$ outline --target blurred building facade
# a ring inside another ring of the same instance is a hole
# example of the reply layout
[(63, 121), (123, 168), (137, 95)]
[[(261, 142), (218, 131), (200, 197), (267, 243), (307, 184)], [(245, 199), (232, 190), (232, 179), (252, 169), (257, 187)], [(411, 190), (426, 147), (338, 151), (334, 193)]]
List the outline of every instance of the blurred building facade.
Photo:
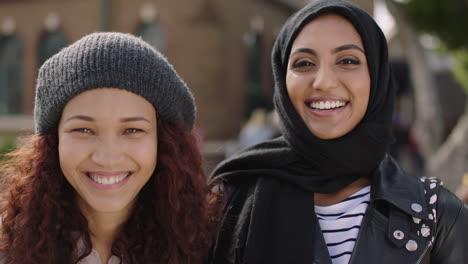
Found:
[[(269, 56), (275, 35), (291, 11), (283, 6), (274, 4), (270, 1), (242, 0), (231, 1), (215, 0), (98, 0), (0, 0), (0, 130), (31, 129), (35, 81), (38, 69), (45, 60), (63, 47), (90, 33), (97, 31), (115, 31), (131, 33), (140, 36), (162, 51), (194, 93), (197, 106), (197, 125), (208, 139), (223, 139), (235, 136), (247, 113), (246, 106), (248, 99), (247, 71), (251, 50), (256, 49), (258, 71), (254, 77), (259, 85), (258, 89), (266, 96), (271, 96), (272, 86)], [(245, 35), (253, 30), (252, 26), (254, 18), (260, 24), (256, 46), (252, 47), (247, 44)]]
[[(224, 140), (236, 138), (242, 125), (252, 111), (259, 107), (270, 109), (273, 86), (270, 62), (270, 55), (274, 40), (282, 25), (289, 15), (309, 2), (318, 0), (101, 0), (0, 0), (0, 148), (2, 144), (2, 135), (14, 135), (21, 131), (32, 131), (32, 117), (35, 81), (38, 68), (49, 57), (65, 46), (92, 32), (99, 31), (118, 31), (138, 35), (162, 51), (194, 93), (197, 107), (197, 131), (201, 139), (205, 139), (204, 149), (208, 159), (214, 164), (221, 158), (224, 151)], [(431, 65), (436, 76), (448, 131), (463, 111), (464, 93), (451, 76), (449, 64), (443, 64), (441, 59), (435, 59)], [(404, 130), (414, 121), (414, 100), (404, 49), (397, 33), (388, 38), (391, 59), (400, 69), (400, 86), (402, 90), (397, 109), (401, 113)], [(376, 1), (372, 0), (351, 0), (373, 15)]]

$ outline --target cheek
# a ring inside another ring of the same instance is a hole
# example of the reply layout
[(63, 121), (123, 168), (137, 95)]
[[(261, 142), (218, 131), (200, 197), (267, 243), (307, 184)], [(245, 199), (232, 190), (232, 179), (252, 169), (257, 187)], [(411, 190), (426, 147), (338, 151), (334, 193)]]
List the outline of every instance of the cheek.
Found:
[(67, 178), (70, 177), (70, 173), (77, 170), (79, 164), (85, 159), (89, 152), (87, 144), (79, 143), (79, 144), (75, 141), (71, 139), (64, 137), (66, 138), (59, 138), (59, 143), (58, 148), (59, 158), (60, 164), (62, 171)]
[(369, 98), (368, 99), (369, 92), (365, 90), (361, 89), (358, 94), (355, 95), (358, 96), (358, 99), (354, 101), (353, 119), (352, 117), (348, 120), (353, 124), (352, 126), (354, 127), (358, 125), (363, 119), (367, 111), (368, 104)]
[(59, 139), (58, 154), (59, 152), (59, 162), (62, 173), (65, 177), (69, 184), (76, 190), (78, 190), (80, 185), (79, 183), (82, 176), (79, 171), (80, 166), (87, 158), (89, 151), (87, 147), (83, 144), (78, 144), (74, 141), (69, 139)]
[(303, 91), (303, 85), (301, 80), (298, 76), (294, 76), (294, 74), (287, 74), (286, 78), (286, 82), (287, 92), (290, 99), (297, 111), (298, 109), (299, 111), (298, 106), (302, 103), (302, 99), (301, 94)]
[(365, 112), (366, 112), (369, 101), (370, 93), (370, 79), (369, 74), (365, 71), (360, 71), (362, 72), (345, 75), (346, 79), (347, 86), (350, 92), (354, 102), (354, 106), (357, 111), (364, 116)]
[(368, 75), (367, 76), (362, 78), (361, 80), (362, 80), (359, 84), (355, 89), (356, 91), (356, 95), (359, 99), (359, 103), (360, 107), (364, 113), (363, 112), (363, 116), (366, 111), (369, 103), (370, 93), (370, 79)]
[(133, 158), (145, 172), (152, 173), (156, 167), (157, 159), (157, 140), (150, 139), (148, 140), (140, 141), (133, 144), (128, 145), (129, 149), (129, 153)]

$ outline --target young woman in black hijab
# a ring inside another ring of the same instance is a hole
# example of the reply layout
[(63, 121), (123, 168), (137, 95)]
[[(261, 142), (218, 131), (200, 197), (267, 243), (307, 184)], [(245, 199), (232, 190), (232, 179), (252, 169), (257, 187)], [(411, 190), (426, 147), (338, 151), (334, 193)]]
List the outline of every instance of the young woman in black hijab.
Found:
[(275, 83), (274, 103), (283, 124), (282, 137), (256, 145), (221, 163), (215, 170), (210, 180), (211, 185), (220, 187), (227, 201), (216, 244), (213, 249), (211, 263), (292, 263), (296, 264), (389, 263), (468, 263), (468, 211), (456, 197), (440, 185), (440, 180), (407, 176), (387, 153), (392, 140), (391, 121), (395, 89), (388, 60), (386, 40), (380, 29), (367, 13), (346, 1), (330, 0), (308, 5), (292, 16), (283, 27), (273, 49), (272, 60)]

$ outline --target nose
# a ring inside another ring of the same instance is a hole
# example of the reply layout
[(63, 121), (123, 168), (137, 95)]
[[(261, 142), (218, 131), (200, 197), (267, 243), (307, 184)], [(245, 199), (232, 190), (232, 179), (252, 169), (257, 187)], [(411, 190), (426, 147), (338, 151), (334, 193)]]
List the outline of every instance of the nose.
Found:
[(317, 71), (312, 85), (314, 89), (325, 91), (335, 88), (338, 86), (338, 82), (336, 73), (330, 66), (324, 65), (317, 70)]
[(99, 166), (103, 168), (113, 168), (123, 160), (124, 156), (124, 152), (122, 148), (122, 144), (115, 139), (109, 138), (102, 138), (104, 139), (99, 139), (96, 143), (94, 151), (91, 157), (92, 161), (96, 163)]

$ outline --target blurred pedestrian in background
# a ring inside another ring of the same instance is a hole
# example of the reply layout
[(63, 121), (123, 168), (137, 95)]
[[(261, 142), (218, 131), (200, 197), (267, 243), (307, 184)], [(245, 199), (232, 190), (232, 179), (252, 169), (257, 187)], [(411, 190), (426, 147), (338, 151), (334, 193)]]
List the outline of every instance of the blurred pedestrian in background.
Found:
[(239, 148), (244, 148), (261, 142), (272, 138), (274, 132), (274, 128), (270, 125), (267, 114), (266, 110), (261, 108), (256, 108), (252, 113), (250, 117), (245, 124), (241, 130), (239, 136), (238, 140)]
[(434, 178), (428, 179), (408, 176), (388, 153), (393, 140), (391, 132), (395, 87), (388, 59), (387, 42), (382, 32), (369, 14), (347, 1), (335, 0), (313, 2), (291, 16), (282, 29), (274, 46), (272, 60), (275, 83), (274, 102), (283, 126), (283, 137), (255, 145), (220, 164), (215, 170), (210, 180), (211, 185), (221, 190), (227, 201), (223, 218), (210, 263), (292, 263), (296, 264), (325, 263), (329, 264), (360, 263), (389, 263), (468, 263), (468, 210), (458, 198), (440, 185), (440, 181)]
[(192, 131), (195, 117), (195, 108), (192, 95), (172, 67), (161, 54), (141, 39), (123, 33), (94, 33), (83, 38), (47, 60), (40, 70), (37, 81), (34, 116), (36, 134), (26, 138), (19, 149), (7, 155), (7, 159), (0, 166), (1, 181), (0, 213), (2, 220), (0, 232), (2, 255), (1, 263), (49, 263), (53, 264), (74, 263), (203, 263), (210, 244), (209, 220), (211, 213), (207, 200), (209, 193), (203, 171), (201, 157)]
[(237, 139), (227, 143), (225, 156), (229, 157), (233, 155), (237, 152), (245, 148), (259, 143), (263, 141), (271, 139), (278, 136), (278, 132), (277, 115), (276, 111), (267, 112), (265, 108), (256, 108), (252, 113), (249, 118), (243, 126), (240, 131)]

